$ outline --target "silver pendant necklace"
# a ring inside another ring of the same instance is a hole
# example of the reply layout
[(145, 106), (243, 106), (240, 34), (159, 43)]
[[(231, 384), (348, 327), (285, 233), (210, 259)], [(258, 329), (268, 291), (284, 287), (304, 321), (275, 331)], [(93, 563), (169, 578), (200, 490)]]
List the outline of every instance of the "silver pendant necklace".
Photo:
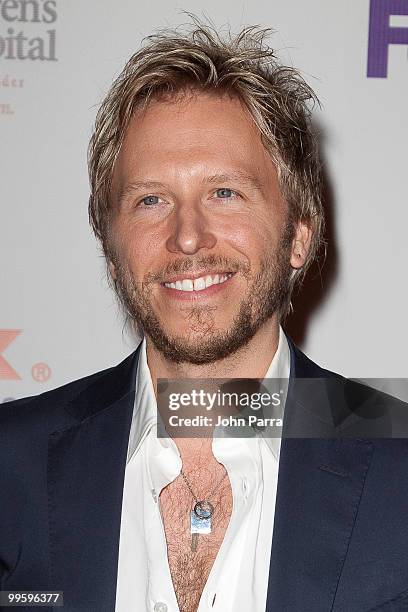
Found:
[[(209, 500), (210, 499), (199, 500), (194, 493), (191, 486), (184, 473), (181, 469), (181, 475), (193, 498), (196, 503), (190, 513), (190, 532), (192, 536), (191, 541), (191, 548), (192, 552), (196, 552), (198, 544), (198, 536), (211, 533), (212, 529), (212, 518), (214, 511), (214, 507)], [(211, 498), (221, 484), (227, 474), (226, 471), (225, 473), (219, 482), (209, 494), (207, 498)]]

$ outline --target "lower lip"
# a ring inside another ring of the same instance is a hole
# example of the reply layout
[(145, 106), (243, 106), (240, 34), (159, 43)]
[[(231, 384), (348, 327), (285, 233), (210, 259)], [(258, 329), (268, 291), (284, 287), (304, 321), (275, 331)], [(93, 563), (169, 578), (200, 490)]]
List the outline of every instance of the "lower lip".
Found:
[(235, 276), (235, 274), (222, 283), (212, 285), (205, 289), (198, 291), (182, 291), (172, 288), (161, 285), (161, 288), (165, 290), (169, 297), (185, 301), (197, 301), (208, 298), (214, 296), (228, 286)]

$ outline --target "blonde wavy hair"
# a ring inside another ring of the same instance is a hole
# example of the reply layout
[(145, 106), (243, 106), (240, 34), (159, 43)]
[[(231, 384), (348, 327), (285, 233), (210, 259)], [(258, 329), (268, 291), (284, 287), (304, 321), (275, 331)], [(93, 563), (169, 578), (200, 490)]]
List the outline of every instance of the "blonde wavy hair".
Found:
[(146, 107), (150, 100), (166, 95), (175, 95), (188, 89), (236, 96), (244, 103), (260, 132), (263, 143), (276, 166), (281, 190), (288, 204), (290, 219), (293, 223), (304, 221), (313, 231), (312, 243), (305, 265), (299, 270), (293, 270), (288, 291), (288, 308), (293, 287), (303, 276), (317, 255), (323, 241), (324, 219), (321, 194), (322, 190), (321, 167), (318, 151), (317, 136), (312, 126), (312, 110), (318, 101), (314, 92), (295, 69), (282, 65), (273, 50), (265, 43), (271, 29), (254, 26), (246, 27), (235, 36), (229, 32), (222, 36), (213, 26), (202, 23), (193, 15), (193, 24), (184, 28), (162, 30), (144, 39), (142, 46), (129, 60), (110, 88), (98, 111), (88, 151), (88, 161), (90, 185), (89, 218), (92, 229), (101, 243), (105, 256), (109, 258), (110, 249), (111, 187), (114, 166), (130, 120), (135, 110)]

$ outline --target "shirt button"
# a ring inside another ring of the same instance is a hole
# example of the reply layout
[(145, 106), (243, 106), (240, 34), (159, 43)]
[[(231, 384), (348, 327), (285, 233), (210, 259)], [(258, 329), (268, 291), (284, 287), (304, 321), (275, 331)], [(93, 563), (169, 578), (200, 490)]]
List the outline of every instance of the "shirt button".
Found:
[(154, 612), (167, 612), (168, 608), (166, 604), (162, 602), (156, 602), (154, 606)]

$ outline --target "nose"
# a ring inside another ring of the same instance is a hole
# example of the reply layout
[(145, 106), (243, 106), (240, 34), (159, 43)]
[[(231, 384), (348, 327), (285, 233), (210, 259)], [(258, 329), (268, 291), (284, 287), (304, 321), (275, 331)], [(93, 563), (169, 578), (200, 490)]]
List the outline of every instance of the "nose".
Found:
[(171, 220), (170, 233), (166, 243), (167, 250), (173, 253), (181, 253), (187, 255), (192, 255), (196, 253), (201, 249), (212, 249), (215, 245), (217, 241), (214, 233), (211, 228), (208, 220), (198, 206), (186, 203), (175, 210)]

